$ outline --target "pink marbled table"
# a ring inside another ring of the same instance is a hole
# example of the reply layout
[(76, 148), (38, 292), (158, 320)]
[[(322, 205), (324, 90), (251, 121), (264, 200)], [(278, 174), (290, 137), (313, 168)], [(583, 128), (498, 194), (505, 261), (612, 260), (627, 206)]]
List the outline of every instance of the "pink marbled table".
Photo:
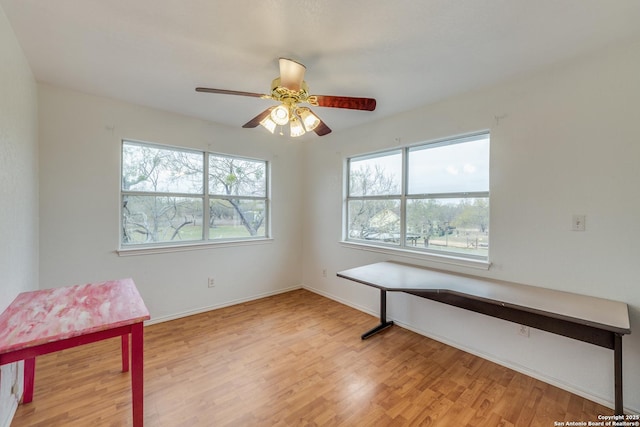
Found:
[(23, 403), (28, 403), (32, 401), (35, 375), (35, 357), (41, 355), (114, 337), (120, 336), (122, 348), (122, 372), (129, 371), (129, 334), (131, 334), (131, 365), (133, 426), (143, 426), (143, 322), (151, 317), (132, 279), (124, 279), (98, 283), (34, 291), (21, 293), (0, 316), (0, 365), (25, 360), (25, 366)]

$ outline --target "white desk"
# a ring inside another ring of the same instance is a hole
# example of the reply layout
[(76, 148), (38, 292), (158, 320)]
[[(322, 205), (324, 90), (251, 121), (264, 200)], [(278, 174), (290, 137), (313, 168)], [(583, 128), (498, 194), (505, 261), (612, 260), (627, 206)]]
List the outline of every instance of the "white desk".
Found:
[(393, 262), (381, 262), (338, 272), (337, 276), (380, 289), (381, 295), (380, 324), (361, 336), (364, 340), (394, 324), (386, 319), (386, 291), (403, 292), (554, 333), (614, 350), (615, 413), (621, 415), (623, 411), (622, 378), (622, 335), (631, 334), (627, 304), (616, 301), (508, 282), (444, 272)]

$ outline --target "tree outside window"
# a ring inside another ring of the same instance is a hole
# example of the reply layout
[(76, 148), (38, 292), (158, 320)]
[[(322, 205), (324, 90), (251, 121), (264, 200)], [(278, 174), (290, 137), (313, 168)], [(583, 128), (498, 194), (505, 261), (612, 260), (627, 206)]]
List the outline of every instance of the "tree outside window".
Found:
[(346, 200), (347, 220), (345, 234), (347, 240), (371, 244), (466, 257), (476, 259), (488, 259), (489, 237), (489, 133), (443, 140), (370, 155), (358, 156), (348, 159), (348, 192)]
[(122, 147), (121, 218), (122, 227), (121, 246), (191, 243), (201, 241), (232, 240), (251, 238), (263, 238), (267, 237), (268, 209), (267, 180), (267, 162), (236, 157), (130, 141), (123, 141)]

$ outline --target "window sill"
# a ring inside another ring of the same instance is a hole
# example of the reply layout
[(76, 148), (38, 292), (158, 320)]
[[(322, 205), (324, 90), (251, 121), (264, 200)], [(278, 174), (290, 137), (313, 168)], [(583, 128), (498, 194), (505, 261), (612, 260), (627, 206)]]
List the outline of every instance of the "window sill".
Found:
[(188, 244), (177, 245), (155, 246), (136, 247), (126, 248), (122, 248), (115, 251), (119, 256), (132, 256), (153, 254), (190, 251), (223, 248), (241, 246), (248, 246), (265, 244), (269, 244), (273, 242), (273, 238), (264, 238), (262, 239), (241, 240), (233, 241), (207, 242), (200, 242)]
[(399, 247), (385, 247), (363, 243), (348, 241), (340, 241), (341, 246), (348, 248), (398, 256), (398, 255), (424, 261), (429, 261), (443, 264), (452, 265), (482, 270), (490, 270), (491, 262), (484, 260), (480, 260), (458, 257), (450, 255), (428, 253)]

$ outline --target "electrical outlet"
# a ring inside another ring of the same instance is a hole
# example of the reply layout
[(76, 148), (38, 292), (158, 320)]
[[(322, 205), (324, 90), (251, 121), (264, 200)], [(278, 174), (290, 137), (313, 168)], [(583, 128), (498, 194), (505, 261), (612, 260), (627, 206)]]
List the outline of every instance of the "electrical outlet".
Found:
[(212, 277), (208, 278), (208, 287), (211, 288), (215, 287), (215, 283), (214, 278), (210, 278)]
[(518, 325), (518, 335), (529, 338), (530, 334), (530, 329), (528, 326), (522, 325)]
[(322, 271), (322, 277), (326, 278), (327, 276), (327, 271), (328, 270), (324, 269)]

